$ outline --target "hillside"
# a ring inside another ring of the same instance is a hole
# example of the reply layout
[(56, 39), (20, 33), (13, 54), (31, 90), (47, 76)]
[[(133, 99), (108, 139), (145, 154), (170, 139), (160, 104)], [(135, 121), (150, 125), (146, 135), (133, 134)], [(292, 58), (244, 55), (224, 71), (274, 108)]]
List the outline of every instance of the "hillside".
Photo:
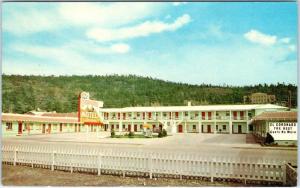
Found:
[(131, 76), (120, 76), (116, 75), (108, 76), (32, 76), (2, 75), (2, 111), (7, 112), (24, 113), (37, 108), (49, 111), (66, 112), (72, 112), (77, 111), (77, 96), (82, 91), (89, 91), (92, 99), (104, 101), (104, 107), (148, 106), (161, 105), (185, 105), (188, 100), (194, 105), (207, 104), (238, 104), (243, 103), (243, 95), (255, 92), (263, 92), (276, 95), (277, 101), (287, 101), (288, 94), (288, 90), (292, 90), (292, 105), (296, 106), (297, 87), (290, 84), (262, 85), (239, 87), (203, 85), (192, 85), (172, 82), (168, 82), (161, 80), (130, 75)]

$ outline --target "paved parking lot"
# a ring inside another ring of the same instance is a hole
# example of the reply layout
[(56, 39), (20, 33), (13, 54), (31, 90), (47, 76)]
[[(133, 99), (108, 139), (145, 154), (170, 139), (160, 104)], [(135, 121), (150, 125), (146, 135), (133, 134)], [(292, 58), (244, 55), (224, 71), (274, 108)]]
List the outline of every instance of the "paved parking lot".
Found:
[(161, 138), (110, 138), (110, 132), (88, 133), (71, 133), (57, 134), (39, 135), (21, 136), (17, 137), (5, 138), (5, 140), (31, 141), (38, 142), (54, 142), (87, 143), (110, 144), (121, 144), (132, 145), (155, 146), (163, 146), (161, 147), (177, 145), (178, 146), (186, 146), (195, 147), (208, 146), (215, 145), (225, 147), (259, 147), (259, 145), (255, 143), (249, 144), (246, 143), (246, 134), (235, 134), (231, 135), (225, 134), (197, 134), (189, 133), (175, 134), (172, 136)]
[(255, 143), (246, 143), (246, 134), (192, 134), (194, 133), (178, 134), (162, 138), (147, 138), (143, 139), (139, 138), (110, 138), (110, 132), (102, 132), (100, 133), (68, 133), (62, 134), (40, 135), (25, 136), (6, 138), (2, 139), (4, 143), (12, 143), (12, 142), (33, 144), (31, 143), (42, 143), (60, 146), (64, 145), (64, 147), (75, 146), (79, 146), (87, 148), (91, 147), (112, 148), (116, 148), (125, 149), (130, 148), (134, 150), (163, 151), (173, 151), (194, 152), (206, 154), (212, 154), (216, 156), (220, 156), (231, 155), (245, 157), (251, 156), (260, 157), (275, 157), (284, 160), (284, 159), (296, 161), (297, 157), (297, 148), (279, 148), (263, 147)]

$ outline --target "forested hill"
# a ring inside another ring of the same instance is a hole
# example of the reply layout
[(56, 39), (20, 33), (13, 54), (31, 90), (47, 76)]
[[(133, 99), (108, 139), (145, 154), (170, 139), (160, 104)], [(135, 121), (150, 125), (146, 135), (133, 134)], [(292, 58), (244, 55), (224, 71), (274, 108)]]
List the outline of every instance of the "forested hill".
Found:
[(205, 85), (207, 84), (197, 85), (193, 85), (178, 83), (168, 82), (156, 79), (136, 76), (120, 76), (116, 75), (108, 76), (32, 76), (2, 75), (2, 112), (24, 113), (38, 108), (49, 111), (66, 112), (72, 112), (77, 111), (77, 96), (82, 91), (90, 92), (91, 99), (100, 100), (104, 101), (104, 107), (148, 106), (167, 105), (186, 105), (186, 101), (192, 101), (192, 105), (209, 104), (239, 104), (243, 103), (243, 96), (255, 92), (263, 92), (276, 95), (277, 101), (287, 101), (288, 94), (288, 90), (292, 90), (292, 105), (296, 106), (297, 87), (295, 85), (279, 83), (275, 85), (260, 85), (240, 87), (221, 86)]

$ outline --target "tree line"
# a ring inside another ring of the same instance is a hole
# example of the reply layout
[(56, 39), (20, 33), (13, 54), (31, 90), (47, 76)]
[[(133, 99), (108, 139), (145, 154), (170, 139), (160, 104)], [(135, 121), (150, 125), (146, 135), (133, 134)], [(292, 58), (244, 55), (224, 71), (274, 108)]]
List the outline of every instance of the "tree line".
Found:
[(104, 107), (152, 106), (171, 106), (186, 105), (187, 101), (191, 101), (193, 105), (218, 104), (243, 104), (243, 95), (247, 95), (257, 92), (261, 92), (276, 95), (277, 102), (288, 101), (288, 97), (289, 91), (291, 91), (292, 107), (297, 107), (297, 85), (283, 83), (271, 84), (262, 84), (247, 86), (220, 86), (208, 84), (193, 85), (189, 84), (170, 82), (149, 77), (143, 77), (134, 75), (122, 76), (117, 75), (97, 76), (90, 75), (84, 76), (38, 76), (2, 75), (2, 112), (23, 113), (33, 110), (39, 109), (47, 111), (66, 112), (73, 112), (77, 111), (78, 94), (82, 91), (88, 91), (91, 99), (104, 101)]

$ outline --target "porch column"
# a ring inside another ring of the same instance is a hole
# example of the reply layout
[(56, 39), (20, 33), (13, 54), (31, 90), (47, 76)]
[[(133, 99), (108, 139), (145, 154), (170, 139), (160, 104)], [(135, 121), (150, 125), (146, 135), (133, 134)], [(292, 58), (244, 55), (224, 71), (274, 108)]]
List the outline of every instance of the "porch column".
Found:
[(184, 124), (185, 128), (184, 126), (184, 133), (187, 133), (187, 125), (185, 124), (187, 124), (185, 120)]
[(229, 123), (229, 133), (232, 134), (233, 125), (231, 120)]
[(131, 125), (129, 132), (130, 130), (130, 132), (134, 132), (134, 125), (132, 120)]
[(199, 133), (202, 133), (202, 128), (201, 123), (202, 122), (198, 121), (198, 127)]
[(230, 112), (229, 123), (229, 133), (232, 134), (232, 113), (233, 112), (229, 111)]
[(120, 121), (119, 124), (119, 132), (122, 132), (122, 121)]
[(218, 133), (217, 132), (216, 127), (216, 122), (214, 122), (214, 134)]

